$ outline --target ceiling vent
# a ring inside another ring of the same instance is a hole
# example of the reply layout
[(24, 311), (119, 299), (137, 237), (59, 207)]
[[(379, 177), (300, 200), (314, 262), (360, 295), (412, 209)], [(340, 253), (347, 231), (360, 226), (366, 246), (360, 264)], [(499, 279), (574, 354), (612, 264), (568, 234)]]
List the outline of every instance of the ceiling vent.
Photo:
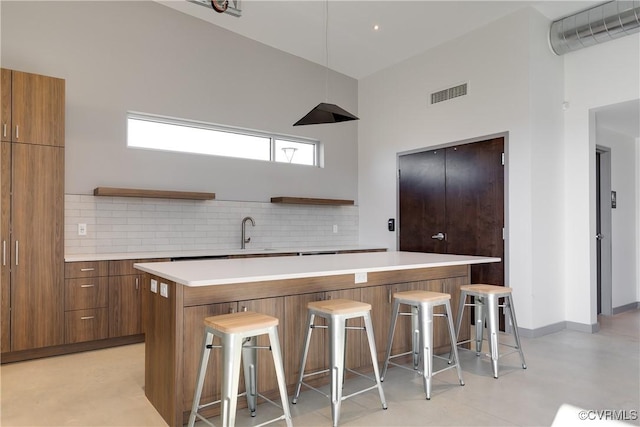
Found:
[(614, 0), (585, 10), (555, 21), (551, 25), (549, 33), (549, 42), (554, 53), (560, 55), (607, 41), (640, 32), (640, 1), (622, 1)]
[(446, 101), (455, 98), (467, 95), (467, 88), (468, 84), (464, 83), (456, 86), (445, 89), (430, 94), (432, 105), (438, 103)]

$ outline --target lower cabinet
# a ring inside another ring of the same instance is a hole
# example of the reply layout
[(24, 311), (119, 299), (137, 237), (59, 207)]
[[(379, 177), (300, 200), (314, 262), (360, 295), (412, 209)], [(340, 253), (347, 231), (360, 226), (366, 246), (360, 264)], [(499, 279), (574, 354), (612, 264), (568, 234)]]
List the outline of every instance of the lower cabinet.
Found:
[(72, 262), (65, 263), (65, 344), (69, 344), (142, 334), (141, 283), (141, 274), (132, 266), (138, 262), (164, 261), (160, 260), (123, 260)]

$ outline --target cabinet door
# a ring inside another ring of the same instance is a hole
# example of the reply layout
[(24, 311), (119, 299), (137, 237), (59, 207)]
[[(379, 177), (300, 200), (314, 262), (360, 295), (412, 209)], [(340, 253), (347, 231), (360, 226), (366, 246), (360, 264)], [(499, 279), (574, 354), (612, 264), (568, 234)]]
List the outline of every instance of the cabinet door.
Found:
[[(280, 322), (278, 327), (278, 331), (280, 348), (284, 359), (284, 345), (283, 324), (285, 316), (284, 313), (284, 298), (280, 297), (238, 302), (238, 311), (251, 311), (268, 315), (278, 318)], [(278, 385), (273, 361), (273, 357), (270, 351), (266, 350), (257, 350), (257, 383), (258, 391), (263, 394), (267, 391), (278, 391)], [(267, 335), (263, 335), (257, 338), (257, 345), (262, 346), (269, 346), (269, 340)]]
[(117, 276), (109, 277), (109, 338), (138, 334), (142, 333), (141, 304), (141, 296), (140, 275), (128, 275), (126, 276)]
[(11, 329), (11, 314), (10, 310), (11, 304), (11, 284), (10, 280), (11, 246), (10, 230), (11, 182), (11, 143), (2, 141), (1, 146), (0, 160), (1, 164), (0, 191), (0, 241), (2, 253), (0, 263), (0, 280), (1, 292), (0, 296), (1, 330), (1, 337), (0, 348), (2, 353), (11, 351), (10, 345)]
[[(321, 300), (325, 297), (323, 292), (322, 293), (308, 294), (288, 296), (285, 297), (285, 324), (284, 328), (285, 340), (285, 352), (287, 356), (285, 359), (285, 371), (286, 381), (288, 385), (295, 385), (298, 379), (300, 368), (300, 361), (302, 354), (304, 342), (307, 331), (306, 325), (308, 312), (307, 307), (309, 302)], [(305, 368), (305, 372), (309, 372), (316, 371), (325, 367), (325, 355), (326, 351), (325, 346), (326, 341), (321, 329), (313, 332)], [(322, 319), (316, 319), (316, 324), (323, 324)]]
[(65, 124), (65, 80), (25, 72), (12, 71), (11, 112), (11, 125), (12, 141), (41, 145), (64, 146)]
[[(230, 313), (237, 311), (237, 303), (221, 303), (202, 306), (185, 307), (183, 313), (183, 346), (185, 350), (183, 364), (183, 408), (191, 408), (202, 351), (204, 331), (204, 321), (206, 317)], [(222, 379), (221, 371), (222, 367), (221, 359), (217, 354), (221, 349), (212, 349), (211, 355), (207, 368), (207, 372), (202, 391), (201, 402), (208, 402), (219, 399)], [(220, 342), (216, 337), (214, 344), (219, 346)]]
[(12, 350), (16, 351), (62, 344), (64, 340), (64, 306), (63, 301), (64, 281), (64, 196), (64, 152), (63, 148), (13, 143), (12, 212), (12, 286), (11, 290), (12, 306)]
[[(392, 306), (391, 301), (391, 291), (388, 285), (362, 288), (361, 293), (362, 301), (371, 304), (372, 308), (371, 314), (377, 352), (378, 363), (382, 364), (386, 355), (386, 349), (390, 324)], [(362, 364), (366, 365), (370, 363), (369, 349), (367, 341), (363, 340), (361, 346), (362, 350)]]
[(0, 136), (2, 141), (11, 141), (11, 70), (5, 69), (0, 69), (0, 83), (1, 81), (0, 90)]

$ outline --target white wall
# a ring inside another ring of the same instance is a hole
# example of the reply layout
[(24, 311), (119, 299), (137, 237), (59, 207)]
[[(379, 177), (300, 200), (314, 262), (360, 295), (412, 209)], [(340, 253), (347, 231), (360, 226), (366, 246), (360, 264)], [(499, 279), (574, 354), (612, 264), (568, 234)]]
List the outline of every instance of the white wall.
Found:
[[(637, 292), (638, 282), (636, 263), (637, 257), (637, 246), (636, 237), (638, 232), (636, 195), (638, 190), (636, 178), (636, 153), (638, 149), (634, 137), (622, 134), (615, 130), (603, 128), (597, 125), (596, 145), (611, 148), (611, 189), (617, 193), (617, 207), (611, 210), (612, 232), (611, 238), (612, 254), (612, 304), (613, 310), (639, 301)], [(596, 112), (596, 123), (598, 117)]]
[[(325, 68), (250, 40), (150, 1), (123, 1), (23, 2), (1, 1), (1, 67), (66, 78), (66, 193), (89, 194), (96, 186), (212, 191), (222, 200), (268, 201), (270, 197), (281, 195), (357, 199), (357, 124), (352, 122), (326, 126), (291, 127), (293, 123), (325, 98)], [(130, 110), (316, 138), (324, 144), (324, 168), (317, 168), (215, 157), (127, 149), (125, 138), (125, 113)], [(357, 81), (332, 71), (330, 75), (330, 100), (357, 114)]]
[(597, 323), (596, 294), (595, 194), (595, 149), (596, 137), (589, 127), (590, 110), (600, 107), (640, 98), (640, 35), (636, 34), (577, 51), (565, 55), (565, 99), (571, 105), (565, 113), (564, 150), (565, 166), (564, 215), (565, 265), (566, 320), (582, 324), (593, 324)]
[[(554, 237), (560, 235), (562, 214), (562, 152), (556, 148), (562, 144), (562, 60), (551, 53), (546, 43), (547, 20), (534, 10), (524, 10), (441, 46), (361, 80), (359, 84), (359, 187), (361, 243), (375, 243), (396, 247), (396, 234), (386, 231), (386, 219), (396, 216), (396, 156), (399, 152), (450, 143), (508, 131), (507, 164), (507, 283), (514, 288), (520, 326), (532, 329), (564, 321), (564, 296), (562, 290), (562, 240)], [(469, 95), (429, 107), (429, 92), (469, 81)]]

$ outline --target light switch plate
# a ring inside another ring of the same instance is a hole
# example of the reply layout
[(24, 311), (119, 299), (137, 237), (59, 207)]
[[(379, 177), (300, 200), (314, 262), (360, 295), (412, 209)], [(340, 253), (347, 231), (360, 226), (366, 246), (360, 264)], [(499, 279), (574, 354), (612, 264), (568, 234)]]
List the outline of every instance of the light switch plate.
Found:
[(366, 283), (368, 279), (367, 278), (367, 272), (358, 272), (360, 273), (355, 273), (355, 283)]
[(153, 279), (151, 279), (150, 282), (150, 288), (151, 292), (156, 293), (158, 292), (158, 284), (157, 280)]
[(165, 283), (160, 282), (160, 295), (166, 298), (168, 298), (168, 285)]
[(87, 224), (85, 223), (79, 223), (78, 226), (78, 235), (81, 236), (86, 236), (87, 234)]

